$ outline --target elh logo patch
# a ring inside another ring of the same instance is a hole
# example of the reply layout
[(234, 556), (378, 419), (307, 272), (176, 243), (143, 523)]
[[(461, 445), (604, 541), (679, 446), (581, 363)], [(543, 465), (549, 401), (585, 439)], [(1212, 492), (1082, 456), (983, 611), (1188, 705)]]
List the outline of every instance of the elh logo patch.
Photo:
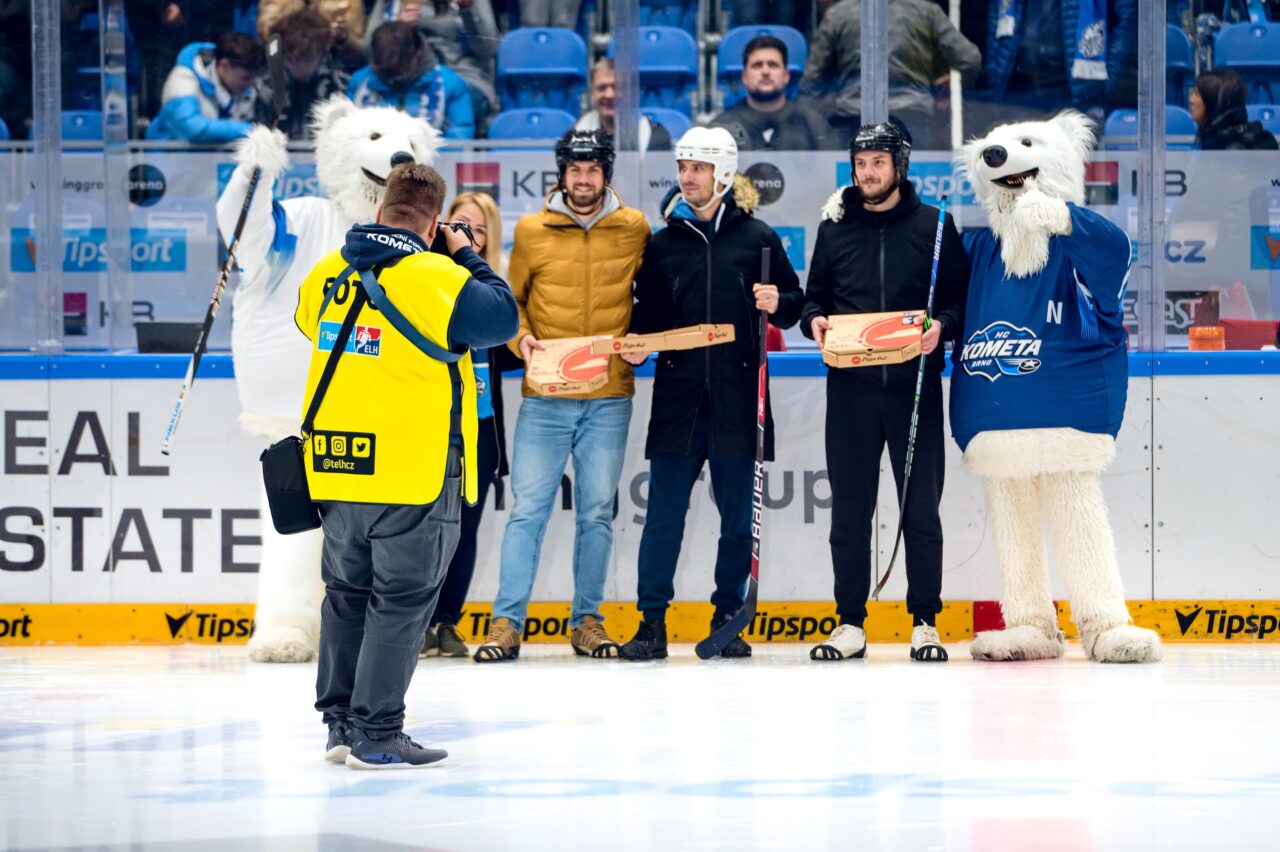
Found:
[(996, 321), (973, 333), (962, 349), (961, 364), (968, 375), (980, 375), (994, 381), (1001, 376), (1024, 376), (1035, 372), (1041, 367), (1040, 352), (1043, 341), (1031, 330), (1003, 321)]
[[(380, 357), (381, 327), (356, 325), (343, 350), (346, 353), (376, 357)], [(331, 351), (335, 345), (342, 323), (325, 321), (321, 323), (317, 346), (320, 351)]]

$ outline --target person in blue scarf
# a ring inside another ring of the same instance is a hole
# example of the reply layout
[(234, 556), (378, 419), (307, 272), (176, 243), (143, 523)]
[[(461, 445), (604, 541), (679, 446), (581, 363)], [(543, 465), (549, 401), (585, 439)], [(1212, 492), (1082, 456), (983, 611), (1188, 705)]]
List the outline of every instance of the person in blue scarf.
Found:
[(476, 135), (474, 112), (467, 84), (458, 74), (441, 64), (415, 27), (402, 21), (384, 24), (374, 32), (371, 44), (371, 64), (355, 72), (351, 79), (347, 95), (359, 106), (390, 106), (427, 121), (447, 139), (473, 139)]

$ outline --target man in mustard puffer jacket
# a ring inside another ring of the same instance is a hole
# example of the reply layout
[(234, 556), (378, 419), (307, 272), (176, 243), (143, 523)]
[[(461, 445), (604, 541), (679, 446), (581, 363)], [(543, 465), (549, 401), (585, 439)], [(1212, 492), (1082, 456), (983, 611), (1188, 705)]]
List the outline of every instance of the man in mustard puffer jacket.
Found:
[[(609, 381), (589, 394), (538, 396), (526, 381), (516, 427), (510, 483), (513, 502), (502, 545), (499, 587), (489, 634), (474, 656), (480, 662), (515, 659), (538, 564), (542, 540), (567, 460), (573, 457), (576, 524), (573, 567), (575, 592), (570, 622), (572, 643), (578, 654), (598, 659), (617, 656), (617, 646), (606, 633), (600, 611), (612, 545), (614, 499), (623, 463), (634, 389), (631, 367), (616, 357), (609, 356)], [(519, 308), (520, 329), (510, 346), (526, 363), (543, 340), (626, 333), (630, 322), (634, 279), (651, 230), (640, 210), (624, 207), (609, 184), (615, 155), (608, 135), (598, 131), (571, 131), (555, 147), (560, 179), (540, 213), (527, 215), (518, 222), (509, 267), (509, 280)]]

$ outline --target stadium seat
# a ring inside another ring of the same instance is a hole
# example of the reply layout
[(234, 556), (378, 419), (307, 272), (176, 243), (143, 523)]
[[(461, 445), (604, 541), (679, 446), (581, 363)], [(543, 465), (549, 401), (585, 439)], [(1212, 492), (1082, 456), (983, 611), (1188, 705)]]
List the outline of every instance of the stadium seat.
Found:
[(1250, 120), (1260, 122), (1266, 130), (1276, 136), (1280, 137), (1280, 105), (1264, 104), (1260, 105), (1251, 105), (1246, 108)]
[(70, 110), (61, 112), (62, 130), (62, 136), (64, 140), (73, 141), (98, 141), (103, 139), (103, 115), (100, 111), (78, 110)]
[(1255, 104), (1280, 103), (1280, 22), (1236, 24), (1224, 27), (1217, 33), (1214, 44), (1214, 60), (1216, 68), (1228, 68), (1237, 72), (1245, 81), (1248, 88), (1248, 102)]
[(9, 130), (3, 119), (0, 119), (0, 140), (10, 140), (10, 135)]
[(1187, 33), (1177, 26), (1169, 25), (1167, 29), (1166, 66), (1167, 92), (1167, 103), (1182, 107), (1187, 105), (1187, 93), (1194, 79), (1193, 45)]
[(743, 67), (743, 50), (752, 39), (760, 35), (772, 35), (788, 46), (788, 69), (791, 75), (791, 82), (787, 93), (789, 98), (796, 97), (807, 58), (808, 46), (804, 36), (793, 28), (781, 25), (737, 26), (726, 33), (717, 51), (717, 79), (723, 92), (725, 109), (744, 99), (745, 94), (741, 86), (741, 74)]
[(490, 140), (546, 139), (558, 138), (575, 125), (576, 119), (571, 113), (557, 109), (520, 108), (502, 111), (495, 116), (490, 123), (487, 134)]
[(649, 107), (642, 110), (643, 114), (653, 122), (666, 128), (672, 138), (673, 142), (679, 139), (686, 131), (692, 127), (692, 121), (688, 116), (677, 110), (659, 107)]
[[(681, 29), (664, 26), (641, 27), (641, 40), (639, 61), (640, 91), (640, 105), (643, 110), (660, 107), (674, 109), (688, 116), (692, 116), (692, 99), (697, 87), (699, 57), (697, 44), (689, 33)], [(615, 43), (611, 40), (606, 51), (607, 56), (614, 57)]]
[(496, 68), (496, 82), (505, 108), (553, 108), (577, 114), (587, 75), (587, 46), (581, 36), (571, 30), (555, 28), (522, 28), (507, 32), (499, 46)]
[[(1138, 114), (1136, 110), (1120, 109), (1112, 112), (1107, 118), (1104, 129), (1103, 148), (1107, 150), (1136, 150), (1138, 130), (1137, 126)], [(1198, 129), (1189, 112), (1179, 106), (1170, 105), (1166, 106), (1166, 150), (1194, 150), (1194, 138)]]

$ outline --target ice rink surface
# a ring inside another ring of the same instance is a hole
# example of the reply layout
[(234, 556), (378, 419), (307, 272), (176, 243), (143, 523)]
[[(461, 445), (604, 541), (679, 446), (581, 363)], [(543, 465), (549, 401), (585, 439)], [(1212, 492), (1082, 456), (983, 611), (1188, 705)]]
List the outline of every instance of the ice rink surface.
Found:
[(819, 849), (1091, 852), (1095, 850), (1280, 848), (1280, 647), (1171, 645), (1162, 664), (1120, 667), (1088, 663), (1073, 643), (1065, 661), (975, 664), (957, 644), (947, 665), (912, 664), (903, 645), (872, 645), (867, 660), (812, 664), (803, 645), (758, 646), (752, 660), (701, 662), (683, 645), (664, 663), (628, 664), (573, 658), (567, 645), (527, 645), (519, 662), (482, 666), (463, 660), (423, 660), (410, 690), (408, 729), (419, 741), (448, 748), (451, 757), (439, 767), (401, 772), (357, 772), (322, 760), (325, 731), (313, 709), (315, 665), (251, 665), (243, 647), (2, 648), (0, 661), (0, 848), (210, 852), (214, 850), (478, 850)]

